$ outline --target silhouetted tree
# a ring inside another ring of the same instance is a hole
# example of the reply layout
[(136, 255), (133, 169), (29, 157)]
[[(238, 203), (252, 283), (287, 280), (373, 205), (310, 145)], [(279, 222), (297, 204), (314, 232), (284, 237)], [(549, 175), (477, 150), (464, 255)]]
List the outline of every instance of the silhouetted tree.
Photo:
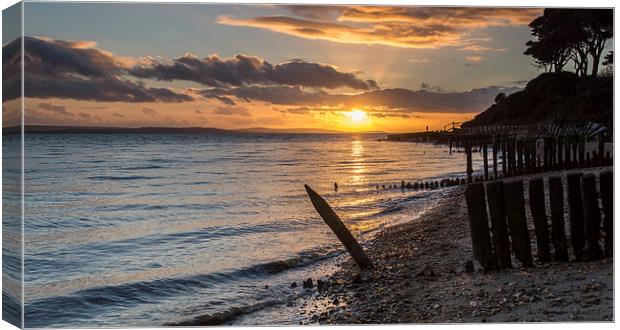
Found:
[(609, 52), (608, 53), (604, 58), (603, 65), (613, 65), (613, 56), (614, 52), (613, 50)]
[(524, 54), (532, 56), (538, 65), (556, 72), (560, 72), (569, 60), (573, 62), (575, 71), (580, 76), (588, 75), (589, 57), (593, 58), (591, 75), (597, 75), (602, 53), (607, 40), (613, 36), (613, 11), (606, 9), (545, 9), (543, 15), (533, 20), (529, 25), (536, 40), (526, 42), (527, 47)]
[(502, 92), (496, 95), (495, 100), (494, 100), (496, 104), (498, 104), (502, 102), (506, 99), (506, 94)]

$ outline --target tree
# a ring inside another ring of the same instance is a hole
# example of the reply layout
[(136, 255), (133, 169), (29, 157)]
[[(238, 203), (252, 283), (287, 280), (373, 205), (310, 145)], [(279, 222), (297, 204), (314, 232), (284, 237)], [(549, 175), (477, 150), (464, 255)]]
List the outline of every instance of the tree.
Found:
[(495, 103), (498, 104), (503, 102), (506, 98), (506, 94), (504, 92), (500, 92), (495, 98)]
[(568, 62), (572, 61), (577, 75), (584, 76), (588, 75), (589, 58), (592, 57), (592, 75), (597, 75), (602, 53), (607, 40), (613, 36), (613, 11), (606, 9), (545, 9), (543, 15), (533, 20), (529, 25), (536, 40), (528, 41), (526, 50), (524, 54), (532, 56), (538, 65), (560, 73)]

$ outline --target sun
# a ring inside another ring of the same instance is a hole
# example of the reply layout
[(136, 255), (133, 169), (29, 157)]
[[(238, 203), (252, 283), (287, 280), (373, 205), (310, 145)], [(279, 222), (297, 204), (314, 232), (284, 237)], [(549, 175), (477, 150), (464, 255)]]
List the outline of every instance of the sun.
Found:
[(361, 110), (354, 109), (349, 112), (349, 116), (352, 122), (355, 123), (360, 123), (364, 122), (367, 117), (366, 112), (365, 112)]

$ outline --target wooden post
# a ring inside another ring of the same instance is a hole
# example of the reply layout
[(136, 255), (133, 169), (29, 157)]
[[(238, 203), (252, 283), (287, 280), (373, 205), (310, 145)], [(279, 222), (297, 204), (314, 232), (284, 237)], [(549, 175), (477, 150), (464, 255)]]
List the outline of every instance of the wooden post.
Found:
[(498, 163), (497, 150), (498, 145), (496, 141), (493, 145), (493, 152), (492, 150), (493, 156), (492, 154), (493, 160), (493, 167), (494, 179), (497, 179), (498, 177), (498, 166), (497, 161)]
[(594, 260), (598, 259), (602, 256), (602, 251), (599, 243), (601, 227), (601, 216), (598, 201), (598, 196), (596, 188), (596, 177), (592, 174), (582, 175), (581, 188), (585, 221), (586, 241), (586, 255), (589, 259)]
[(467, 170), (466, 168), (468, 184), (472, 182), (472, 175), (473, 171), (472, 164), (472, 150), (470, 144), (467, 142), (465, 146), (466, 157), (467, 165)]
[(585, 226), (581, 193), (581, 173), (571, 173), (567, 175), (568, 200), (569, 214), (569, 219), (571, 243), (576, 260), (579, 261), (583, 260), (583, 251), (585, 240)]
[(598, 157), (597, 162), (598, 162), (598, 166), (602, 166), (604, 163), (605, 156), (604, 143), (604, 134), (602, 131), (598, 136), (598, 154), (597, 152)]
[(551, 262), (551, 260), (549, 230), (545, 207), (544, 183), (542, 178), (536, 178), (529, 181), (529, 198), (530, 208), (534, 224), (537, 241), (537, 253), (539, 261), (544, 262)]
[(565, 145), (565, 159), (564, 166), (565, 164), (565, 169), (571, 169), (573, 164), (571, 158), (571, 147), (570, 140), (567, 138), (566, 137), (564, 147)]
[(512, 268), (510, 247), (508, 229), (506, 219), (505, 207), (503, 195), (503, 184), (500, 180), (486, 184), (487, 198), (491, 222), (492, 237), (495, 259), (495, 265), (498, 270), (508, 268)]
[(563, 189), (562, 183), (560, 177), (551, 177), (549, 180), (549, 191), (552, 226), (552, 240), (554, 248), (554, 253), (553, 257), (554, 261), (568, 261), (568, 255), (565, 231)]
[(487, 145), (485, 142), (482, 147), (483, 157), (484, 175), (485, 180), (487, 180), (489, 179), (488, 162), (488, 154)]
[(523, 143), (524, 159), (524, 170), (523, 172), (527, 174), (531, 172), (531, 157), (530, 159), (531, 153), (531, 144), (527, 141)]
[(465, 193), (465, 197), (468, 211), (470, 226), (473, 251), (475, 257), (481, 264), (485, 271), (489, 271), (494, 269), (494, 260), (488, 224), (487, 212), (486, 211), (484, 186), (482, 183), (468, 184)]
[(585, 155), (585, 138), (582, 136), (580, 136), (579, 141), (579, 147), (578, 145), (579, 151), (579, 166), (581, 167), (585, 167), (585, 160), (586, 162)]
[(604, 216), (603, 227), (605, 235), (605, 240), (604, 249), (606, 257), (613, 257), (613, 172), (609, 171), (604, 171), (599, 175), (600, 192), (603, 208)]
[(332, 230), (351, 255), (353, 259), (360, 268), (372, 268), (373, 264), (364, 252), (362, 248), (348, 229), (328, 203), (318, 194), (307, 185), (304, 186), (314, 207), (325, 222)]
[(522, 142), (520, 141), (516, 143), (517, 161), (517, 171), (516, 171), (519, 175), (523, 174), (523, 149)]
[(505, 206), (512, 246), (515, 256), (521, 263), (523, 267), (533, 267), (533, 263), (531, 251), (529, 234), (526, 221), (525, 212), (525, 205), (523, 193), (523, 183), (520, 179), (519, 181), (507, 182), (503, 183)]
[(573, 137), (572, 150), (572, 164), (573, 168), (577, 168), (579, 166), (578, 149), (578, 142), (577, 137)]
[(501, 145), (502, 163), (502, 173), (505, 178), (508, 175), (507, 170), (507, 149), (506, 151), (507, 146), (505, 140), (506, 139), (502, 139)]

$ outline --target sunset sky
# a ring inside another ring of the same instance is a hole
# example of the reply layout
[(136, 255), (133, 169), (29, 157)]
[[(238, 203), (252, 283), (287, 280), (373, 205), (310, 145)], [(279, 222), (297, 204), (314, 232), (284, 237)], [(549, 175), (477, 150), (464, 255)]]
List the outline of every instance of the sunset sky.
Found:
[[(542, 13), (542, 9), (402, 7), (164, 4), (89, 3), (25, 3), (25, 124), (141, 127), (146, 126), (197, 126), (227, 128), (267, 127), (274, 128), (318, 128), (351, 131), (376, 130), (398, 132), (440, 128), (448, 122), (465, 120), (486, 109), (500, 91), (511, 94), (539, 73), (528, 57), (522, 54), (530, 34), (527, 24)], [(11, 85), (10, 55), (18, 56), (19, 49), (6, 32), (3, 36), (5, 84)], [(5, 127), (18, 103), (19, 89), (12, 93), (4, 86)]]

